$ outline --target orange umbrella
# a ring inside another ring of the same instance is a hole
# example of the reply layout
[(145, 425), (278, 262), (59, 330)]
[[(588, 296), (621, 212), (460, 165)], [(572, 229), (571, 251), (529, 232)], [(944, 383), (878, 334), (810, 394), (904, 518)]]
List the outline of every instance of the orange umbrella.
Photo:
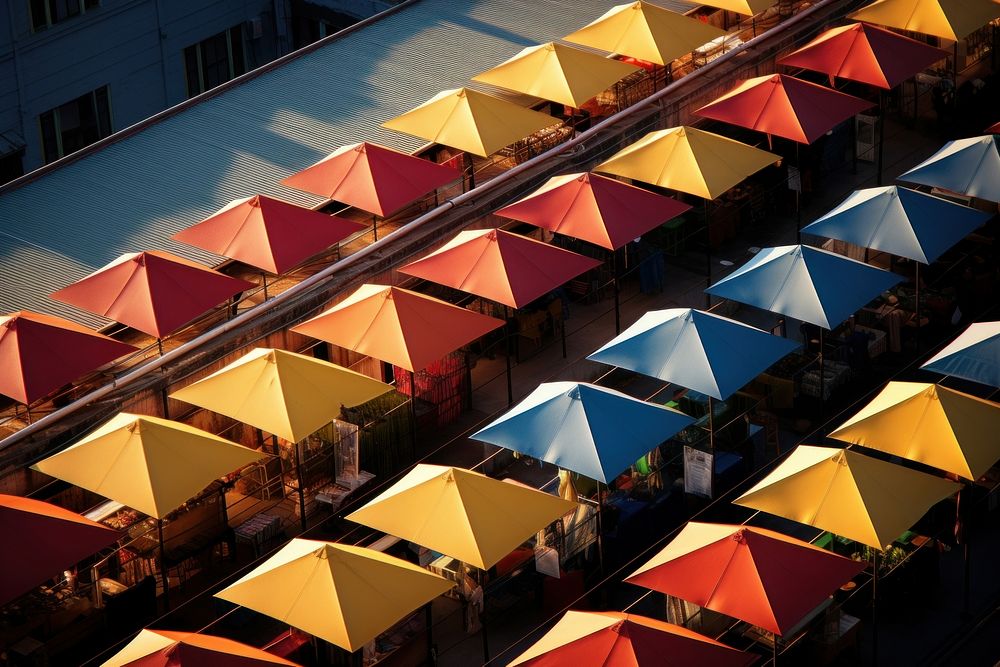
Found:
[(134, 347), (99, 334), (95, 331), (61, 318), (25, 311), (19, 311), (0, 317), (0, 393), (28, 405), (78, 377), (134, 350)]
[(376, 284), (365, 284), (344, 300), (328, 310), (292, 328), (296, 332), (374, 357), (413, 372), (424, 368), (433, 362), (504, 324), (504, 322), (409, 290)]
[(696, 111), (698, 115), (767, 133), (770, 140), (772, 134), (801, 143), (810, 144), (841, 122), (872, 106), (871, 102), (786, 75), (774, 74), (745, 80), (733, 90)]
[(801, 541), (770, 530), (745, 526), (689, 522), (673, 541), (625, 581), (665, 593), (742, 620), (780, 635), (791, 629), (833, 592), (864, 569), (865, 563), (847, 559)]
[(601, 264), (599, 261), (522, 236), (498, 229), (462, 231), (442, 248), (421, 259), (402, 267), (400, 272), (461, 290), (516, 308), (522, 307), (579, 275)]
[(103, 268), (52, 294), (52, 298), (109, 318), (158, 338), (163, 338), (234, 294), (254, 287), (253, 283), (227, 276), (195, 263), (165, 252), (148, 251), (139, 253), (124, 254)]
[(739, 667), (752, 664), (758, 656), (737, 650), (680, 626), (639, 615), (616, 612), (587, 612), (571, 610), (537, 642), (510, 663), (509, 667), (521, 665), (533, 667), (558, 667), (566, 665), (577, 667), (637, 667), (641, 665), (660, 665), (664, 667), (691, 665), (707, 667)]
[(497, 215), (529, 223), (557, 233), (584, 240), (610, 250), (615, 250), (673, 218), (692, 208), (672, 198), (650, 192), (614, 179), (590, 173), (560, 175), (552, 178), (533, 193), (497, 211)]
[(427, 193), (459, 178), (461, 174), (455, 169), (372, 143), (362, 142), (341, 147), (319, 162), (282, 180), (283, 185), (315, 194), (385, 217)]
[(265, 667), (269, 665), (279, 665), (295, 667), (294, 663), (260, 649), (222, 637), (190, 632), (143, 629), (130, 643), (104, 663), (101, 667)]
[(17, 540), (17, 544), (10, 543), (0, 550), (0, 604), (6, 603), (63, 570), (114, 542), (121, 536), (118, 532), (63, 508), (33, 499), (0, 494), (0, 531), (11, 540)]
[(835, 76), (868, 84), (885, 89), (890, 89), (947, 56), (947, 52), (888, 30), (864, 23), (856, 23), (845, 26), (829, 29), (807, 44), (779, 60), (779, 64), (821, 72), (828, 75), (833, 86)]
[(298, 264), (365, 227), (358, 223), (262, 195), (232, 201), (221, 210), (199, 223), (177, 233), (172, 238), (275, 274), (282, 274)]

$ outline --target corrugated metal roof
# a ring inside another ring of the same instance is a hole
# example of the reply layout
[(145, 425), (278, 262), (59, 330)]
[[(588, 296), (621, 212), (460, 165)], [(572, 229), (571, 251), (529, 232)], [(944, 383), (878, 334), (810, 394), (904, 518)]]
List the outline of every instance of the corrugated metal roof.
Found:
[[(422, 102), (441, 90), (466, 84), (471, 76), (511, 56), (525, 46), (556, 39), (589, 22), (615, 4), (613, 0), (423, 0), (287, 61), (260, 75), (227, 87), (221, 92), (169, 115), (118, 141), (103, 146), (0, 194), (0, 313), (26, 308), (56, 314), (93, 325), (100, 321), (47, 298), (49, 293), (104, 265), (126, 251), (165, 250), (211, 264), (215, 257), (169, 239), (171, 235), (207, 216), (233, 199), (260, 192), (310, 206), (319, 202), (310, 196), (278, 185), (278, 181), (345, 144), (366, 140), (409, 151), (419, 148), (423, 141), (381, 128), (380, 123)], [(682, 11), (690, 6), (669, 1), (657, 3)]]

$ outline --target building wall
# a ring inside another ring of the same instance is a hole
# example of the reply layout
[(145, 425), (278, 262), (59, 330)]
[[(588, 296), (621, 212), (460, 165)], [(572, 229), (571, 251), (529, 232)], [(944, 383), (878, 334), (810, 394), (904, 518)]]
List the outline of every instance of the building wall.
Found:
[[(25, 173), (44, 165), (39, 122), (39, 115), (105, 85), (109, 87), (112, 131), (119, 131), (187, 98), (184, 49), (234, 26), (242, 26), (247, 72), (292, 50), (290, 0), (101, 0), (100, 6), (33, 33), (28, 0), (4, 0), (0, 10), (0, 154), (19, 139), (24, 142), (23, 168)], [(314, 4), (362, 18), (387, 7), (393, 3), (364, 0), (316, 0)], [(255, 25), (255, 21), (260, 36), (254, 39)]]

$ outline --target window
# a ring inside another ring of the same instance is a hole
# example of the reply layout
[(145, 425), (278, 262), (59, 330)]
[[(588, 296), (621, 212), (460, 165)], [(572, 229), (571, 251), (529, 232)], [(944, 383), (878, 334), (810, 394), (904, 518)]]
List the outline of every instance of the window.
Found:
[(108, 86), (103, 86), (72, 101), (39, 115), (43, 154), (46, 163), (51, 162), (110, 135), (112, 131)]
[(246, 72), (246, 62), (243, 42), (242, 25), (238, 25), (184, 49), (184, 54), (188, 96), (192, 97), (213, 88)]
[(23, 163), (22, 165), (23, 150), (19, 150), (2, 156), (0, 156), (0, 185), (13, 180), (23, 175)]
[(32, 30), (37, 32), (45, 29), (55, 24), (82, 14), (90, 10), (96, 9), (100, 4), (100, 0), (29, 0)]

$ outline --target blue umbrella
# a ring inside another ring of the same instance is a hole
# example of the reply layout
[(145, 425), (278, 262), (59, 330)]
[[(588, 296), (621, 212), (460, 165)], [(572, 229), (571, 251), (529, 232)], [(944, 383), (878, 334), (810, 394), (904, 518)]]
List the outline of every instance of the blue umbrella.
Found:
[(585, 383), (556, 382), (542, 384), (507, 413), (473, 435), (474, 439), (517, 451), (605, 483), (617, 476), (639, 458), (693, 422), (693, 418), (675, 410), (636, 399), (620, 392)]
[(816, 325), (824, 329), (832, 329), (884, 290), (900, 282), (900, 276), (833, 253), (803, 245), (793, 245), (761, 249), (755, 257), (731, 274), (710, 287), (707, 292), (718, 297), (731, 299)]
[(972, 324), (958, 337), (922, 366), (922, 369), (953, 376), (995, 387), (1000, 387), (1000, 321)]
[(679, 308), (647, 312), (634, 324), (588, 357), (588, 359), (627, 369), (680, 385), (721, 400), (729, 396), (797, 347), (796, 343), (724, 317), (688, 308)]
[(995, 202), (1000, 202), (1000, 159), (994, 134), (947, 142), (937, 153), (901, 175), (897, 180), (935, 187)]
[(992, 215), (942, 198), (895, 186), (856, 190), (841, 204), (801, 230), (806, 233), (849, 242), (864, 247), (885, 252), (926, 264), (934, 262), (941, 254), (987, 221)]

